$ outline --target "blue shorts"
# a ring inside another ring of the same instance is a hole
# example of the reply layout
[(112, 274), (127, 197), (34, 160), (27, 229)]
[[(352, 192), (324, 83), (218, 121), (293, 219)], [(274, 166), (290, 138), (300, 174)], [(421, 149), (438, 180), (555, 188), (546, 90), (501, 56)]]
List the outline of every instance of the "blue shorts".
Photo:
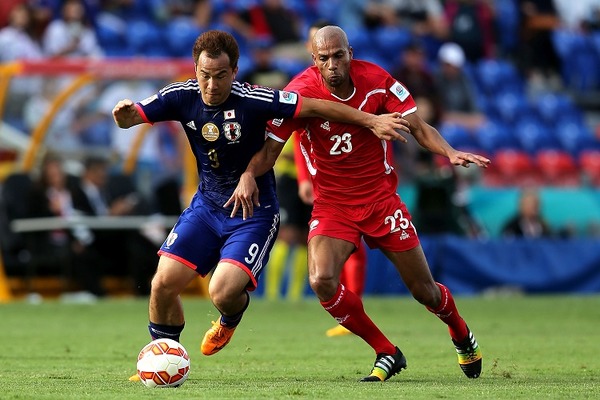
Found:
[(189, 207), (185, 209), (158, 252), (159, 255), (169, 257), (179, 261), (197, 272), (202, 276), (206, 276), (219, 262), (229, 262), (241, 268), (249, 275), (250, 281), (248, 290), (256, 289), (258, 278), (268, 260), (269, 255), (279, 231), (280, 219), (279, 210), (276, 204), (266, 207), (255, 208), (253, 217), (245, 220), (237, 216), (232, 218), (226, 213), (211, 206), (196, 203), (193, 208)]

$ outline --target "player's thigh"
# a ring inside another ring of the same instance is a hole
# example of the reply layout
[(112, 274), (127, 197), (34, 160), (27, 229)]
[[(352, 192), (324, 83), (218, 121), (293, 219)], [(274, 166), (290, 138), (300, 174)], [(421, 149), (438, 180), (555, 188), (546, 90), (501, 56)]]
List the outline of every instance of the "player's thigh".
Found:
[(198, 277), (198, 273), (197, 272), (178, 260), (165, 255), (162, 255), (159, 260), (157, 269), (152, 281), (152, 285), (154, 289), (158, 289), (167, 290), (178, 293), (182, 292), (192, 280)]
[(235, 264), (228, 262), (220, 262), (213, 272), (209, 285), (209, 293), (213, 299), (217, 294), (226, 297), (234, 296), (244, 291), (250, 283), (251, 278), (246, 270)]
[(420, 290), (435, 286), (435, 282), (431, 274), (426, 258), (420, 244), (419, 246), (406, 251), (397, 251), (381, 250), (383, 253), (394, 265), (408, 289), (414, 294)]
[(342, 269), (344, 264), (351, 254), (355, 249), (354, 243), (343, 239), (322, 235), (315, 235), (310, 240), (308, 244), (308, 266), (311, 279), (327, 280), (339, 278)]

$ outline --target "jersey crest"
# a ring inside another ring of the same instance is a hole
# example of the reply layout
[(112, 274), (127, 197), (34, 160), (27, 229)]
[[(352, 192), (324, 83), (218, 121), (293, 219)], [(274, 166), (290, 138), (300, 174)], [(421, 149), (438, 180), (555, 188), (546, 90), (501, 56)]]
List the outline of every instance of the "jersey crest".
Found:
[(241, 136), (241, 125), (237, 122), (224, 122), (223, 124), (223, 128), (224, 136), (231, 142), (236, 142)]

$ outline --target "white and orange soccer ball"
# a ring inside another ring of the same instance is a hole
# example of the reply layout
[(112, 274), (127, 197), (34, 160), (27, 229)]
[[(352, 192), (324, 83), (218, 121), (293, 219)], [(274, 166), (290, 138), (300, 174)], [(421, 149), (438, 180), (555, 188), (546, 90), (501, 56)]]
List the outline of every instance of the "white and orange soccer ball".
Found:
[(190, 369), (190, 360), (186, 349), (179, 343), (171, 339), (163, 339), (154, 340), (145, 346), (139, 353), (137, 361), (137, 372), (140, 379), (143, 384), (148, 387), (177, 387), (183, 384), (187, 380)]

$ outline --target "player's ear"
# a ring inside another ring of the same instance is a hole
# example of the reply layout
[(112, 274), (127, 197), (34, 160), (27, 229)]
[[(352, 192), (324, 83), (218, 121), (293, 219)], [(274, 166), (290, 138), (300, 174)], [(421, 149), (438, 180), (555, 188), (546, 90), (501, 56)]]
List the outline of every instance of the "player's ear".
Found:
[(311, 53), (311, 57), (314, 65), (316, 65), (316, 57), (314, 53)]
[(353, 57), (353, 50), (352, 46), (349, 46), (348, 50), (349, 54), (349, 58), (352, 59)]
[(240, 68), (236, 66), (233, 70), (233, 79), (235, 80), (237, 73), (239, 69)]

